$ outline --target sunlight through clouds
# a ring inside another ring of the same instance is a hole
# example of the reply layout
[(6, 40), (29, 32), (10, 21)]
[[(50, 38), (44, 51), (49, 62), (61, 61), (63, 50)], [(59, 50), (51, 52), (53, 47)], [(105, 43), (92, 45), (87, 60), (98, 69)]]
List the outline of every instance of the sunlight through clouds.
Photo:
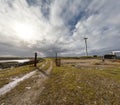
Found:
[(84, 46), (84, 39), (83, 41), (84, 36), (88, 37), (88, 49), (89, 53), (94, 54), (98, 54), (103, 51), (120, 50), (119, 44), (120, 40), (120, 12), (119, 13), (120, 7), (120, 0), (0, 0), (0, 50), (0, 55), (3, 55), (6, 50), (9, 55), (23, 56), (21, 55), (31, 56), (33, 51), (39, 51), (43, 55), (49, 56), (53, 56), (55, 51), (62, 53), (73, 55), (75, 56), (75, 54), (79, 56), (84, 55), (85, 51)]

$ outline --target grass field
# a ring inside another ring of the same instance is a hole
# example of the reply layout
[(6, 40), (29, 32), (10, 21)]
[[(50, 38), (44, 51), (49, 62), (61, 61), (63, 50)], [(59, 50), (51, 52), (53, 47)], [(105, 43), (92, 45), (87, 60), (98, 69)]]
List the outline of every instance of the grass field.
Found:
[[(51, 77), (46, 83), (45, 88), (42, 93), (39, 97), (37, 101), (37, 104), (40, 105), (119, 105), (120, 101), (120, 65), (119, 67), (118, 63), (113, 63), (116, 64), (111, 67), (110, 68), (107, 61), (107, 68), (106, 66), (101, 64), (102, 70), (100, 67), (97, 69), (92, 66), (88, 68), (84, 66), (83, 67), (82, 69), (77, 67), (76, 69), (75, 65), (82, 61), (78, 61), (74, 60), (76, 61), (71, 63), (68, 60), (67, 63), (69, 64), (63, 63), (62, 67), (54, 67)], [(87, 63), (89, 61), (84, 61), (85, 62)], [(96, 66), (96, 62), (92, 62), (95, 63)]]
[[(21, 104), (25, 105), (29, 103), (29, 105), (34, 105), (32, 104), (39, 105), (119, 105), (120, 101), (120, 61), (118, 60), (105, 60), (105, 62), (103, 62), (99, 59), (62, 59), (62, 63), (61, 67), (56, 67), (54, 62), (52, 71), (50, 75), (46, 75), (46, 80), (40, 76), (42, 72), (37, 71), (37, 74), (19, 84), (19, 85), (5, 96), (2, 97), (1, 100), (2, 103), (5, 103), (5, 105), (11, 104), (20, 105), (15, 103), (19, 103), (24, 102)], [(38, 67), (41, 67), (43, 63), (44, 64), (46, 65), (40, 70), (47, 70), (50, 66), (50, 61), (55, 61), (50, 59), (47, 59), (41, 63), (38, 64)], [(19, 100), (20, 97), (24, 97), (24, 100)], [(26, 87), (30, 87), (30, 89), (26, 89)], [(27, 72), (31, 69), (30, 67), (29, 70), (25, 70)], [(20, 73), (24, 73), (24, 70), (23, 71)], [(40, 82), (43, 81), (45, 82)]]
[[(10, 82), (13, 81), (14, 78), (18, 78), (36, 69), (34, 66), (35, 65), (25, 65), (27, 66), (22, 66), (13, 68), (9, 68), (2, 70), (0, 70), (0, 87), (1, 87)], [(39, 67), (44, 63), (46, 62), (45, 59), (44, 61), (37, 64), (37, 67)]]

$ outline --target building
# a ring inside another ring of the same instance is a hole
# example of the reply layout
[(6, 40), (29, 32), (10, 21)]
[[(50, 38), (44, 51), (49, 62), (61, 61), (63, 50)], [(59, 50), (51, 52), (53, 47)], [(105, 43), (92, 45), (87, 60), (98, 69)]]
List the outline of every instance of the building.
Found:
[(109, 54), (105, 54), (104, 57), (106, 59), (120, 59), (120, 51), (113, 51)]
[(120, 59), (120, 51), (112, 51), (112, 54), (116, 56), (117, 59)]
[(104, 57), (106, 59), (116, 59), (116, 55), (110, 54), (105, 54)]

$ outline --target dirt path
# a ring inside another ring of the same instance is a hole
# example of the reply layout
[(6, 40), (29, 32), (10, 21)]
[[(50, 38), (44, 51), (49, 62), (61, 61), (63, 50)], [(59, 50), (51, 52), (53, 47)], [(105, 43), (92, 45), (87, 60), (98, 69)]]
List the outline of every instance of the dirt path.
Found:
[(29, 78), (37, 72), (35, 71), (33, 71), (29, 73), (20, 78), (18, 78), (11, 82), (7, 84), (1, 88), (0, 89), (0, 96), (4, 95), (5, 94), (10, 91), (17, 86), (18, 83), (24, 81), (24, 80)]
[(11, 90), (12, 91), (6, 94), (6, 95), (1, 97), (0, 100), (0, 105), (36, 105), (35, 103), (38, 97), (38, 95), (39, 97), (41, 93), (44, 88), (44, 83), (47, 78), (48, 78), (50, 73), (52, 69), (52, 62), (50, 62), (50, 66), (48, 70), (47, 71), (41, 72), (43, 70), (38, 70), (35, 75), (33, 75), (30, 79), (26, 80), (17, 86), (15, 89)]

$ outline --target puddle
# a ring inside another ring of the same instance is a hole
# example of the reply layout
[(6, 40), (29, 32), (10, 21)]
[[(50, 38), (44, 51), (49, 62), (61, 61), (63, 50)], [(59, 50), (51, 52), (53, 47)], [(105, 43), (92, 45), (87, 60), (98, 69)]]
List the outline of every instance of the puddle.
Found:
[(18, 83), (24, 80), (29, 78), (37, 72), (35, 71), (33, 71), (20, 78), (17, 78), (13, 81), (8, 84), (7, 84), (1, 88), (0, 89), (0, 96), (3, 95), (11, 90), (18, 85)]

